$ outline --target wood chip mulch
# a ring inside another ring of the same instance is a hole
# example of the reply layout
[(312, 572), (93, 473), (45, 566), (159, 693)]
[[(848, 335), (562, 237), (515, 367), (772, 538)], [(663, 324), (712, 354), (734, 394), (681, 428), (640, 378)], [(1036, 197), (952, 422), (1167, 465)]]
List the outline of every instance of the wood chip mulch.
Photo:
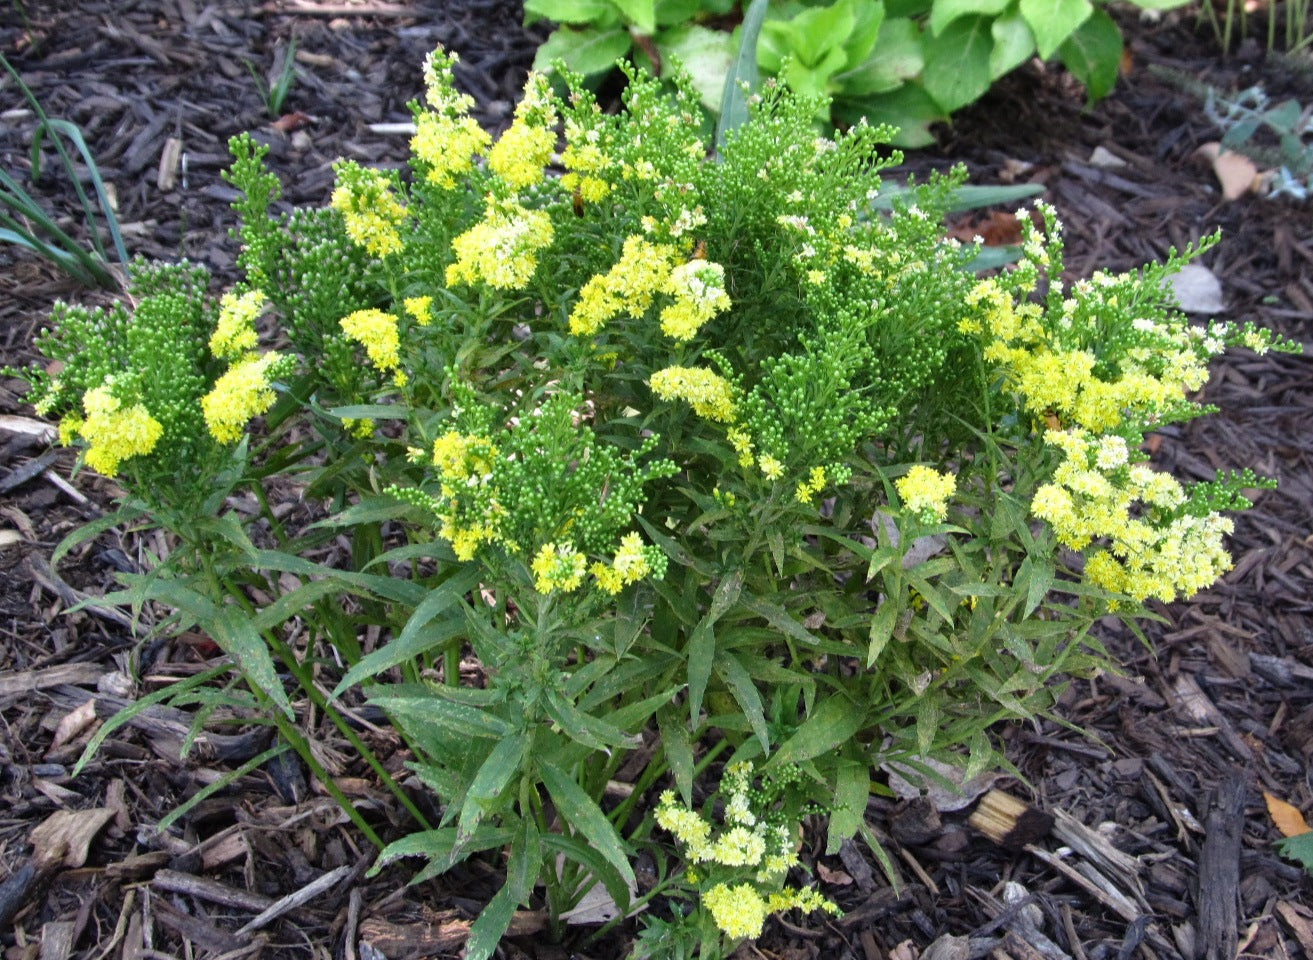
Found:
[[(1152, 649), (1110, 624), (1101, 634), (1125, 672), (1072, 683), (1061, 698), (1064, 723), (1014, 724), (997, 731), (1023, 780), (1002, 777), (975, 807), (949, 796), (870, 801), (869, 820), (885, 840), (902, 882), (895, 891), (863, 844), (849, 844), (833, 858), (808, 849), (824, 890), (846, 909), (841, 920), (774, 923), (744, 957), (898, 960), (1313, 957), (1313, 878), (1277, 856), (1264, 791), (1313, 815), (1313, 357), (1239, 353), (1220, 361), (1202, 395), (1222, 412), (1161, 433), (1154, 459), (1184, 479), (1248, 465), (1281, 483), (1237, 521), (1234, 570), (1216, 588), (1169, 608), (1148, 628)], [(180, 802), (269, 746), (261, 728), (213, 727), (179, 760), (194, 715), (157, 706), (111, 736), (77, 779), (70, 770), (98, 724), (138, 696), (201, 669), (216, 652), (202, 635), (164, 640), (117, 611), (76, 607), (142, 562), (151, 542), (108, 533), (50, 568), (51, 548), (74, 527), (106, 512), (117, 490), (50, 446), (13, 380), (0, 380), (0, 830), (0, 944), (6, 960), (207, 957), (397, 958), (459, 955), (470, 922), (500, 883), (494, 859), (473, 861), (442, 879), (409, 889), (402, 866), (367, 877), (374, 851), (295, 764), (268, 764), (206, 801), (162, 834), (154, 825)], [(543, 28), (525, 29), (515, 0), (391, 3), (378, 0), (69, 0), (0, 4), (0, 46), (52, 114), (79, 123), (115, 194), (131, 251), (204, 261), (224, 283), (233, 279), (232, 192), (220, 179), (228, 136), (249, 128), (268, 144), (291, 203), (321, 203), (328, 194), (334, 158), (400, 165), (407, 138), (376, 125), (408, 121), (423, 56), (439, 42), (462, 53), (460, 77), (488, 128), (505, 126)], [(1190, 13), (1122, 19), (1130, 51), (1116, 93), (1091, 109), (1061, 70), (1032, 63), (1007, 78), (928, 149), (910, 154), (901, 174), (967, 163), (974, 183), (1040, 182), (1067, 226), (1070, 277), (1133, 267), (1221, 228), (1225, 239), (1203, 262), (1222, 283), (1227, 317), (1253, 319), (1313, 348), (1313, 205), (1251, 196), (1225, 202), (1198, 146), (1220, 137), (1195, 99), (1150, 68), (1165, 67), (1229, 90), (1262, 83), (1271, 97), (1313, 103), (1313, 69), (1270, 59), (1251, 41), (1226, 58)], [(0, 247), (0, 365), (29, 363), (32, 337), (55, 299), (87, 296), (41, 261), (11, 247)], [(523, 911), (503, 955), (557, 960), (624, 956), (633, 927), (589, 943), (585, 926), (554, 942), (540, 912)], [(395, 836), (406, 821), (333, 735), (316, 728), (341, 786)], [(33, 122), (12, 84), (0, 83), (0, 167), (25, 180)], [(269, 117), (246, 65), (274, 77), (296, 37), (296, 79), (281, 116)], [(71, 190), (52, 179), (35, 191), (75, 225)], [(968, 236), (1007, 225), (1000, 213), (964, 217), (954, 228)], [(397, 747), (386, 728), (368, 733), (385, 757)], [(1093, 163), (1096, 146), (1122, 163)]]

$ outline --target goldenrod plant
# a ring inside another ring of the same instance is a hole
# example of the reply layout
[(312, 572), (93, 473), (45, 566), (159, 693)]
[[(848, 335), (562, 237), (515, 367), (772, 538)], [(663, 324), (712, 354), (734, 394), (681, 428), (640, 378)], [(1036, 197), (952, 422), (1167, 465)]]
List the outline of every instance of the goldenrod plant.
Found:
[[(215, 295), (199, 267), (137, 265), (132, 303), (97, 312), (61, 305), (39, 345), (60, 373), (32, 372), (32, 399), (91, 468), (118, 477), (137, 523), (155, 521), (174, 535), (176, 554), (119, 596), (163, 605), (214, 635), (248, 685), (250, 714), (272, 724), (332, 791), (302, 722), (325, 714), (415, 815), (415, 832), (388, 844), (379, 861), (426, 857), (425, 878), (490, 851), (506, 882), (474, 923), (467, 955), (489, 958), (519, 905), (545, 907), (556, 924), (599, 883), (623, 917), (641, 908), (680, 928), (684, 898), (698, 896), (680, 945), (715, 958), (786, 909), (831, 909), (801, 878), (798, 821), (821, 811), (825, 851), (858, 834), (884, 856), (863, 815), (889, 761), (914, 769), (932, 759), (978, 771), (996, 762), (989, 726), (1049, 711), (1065, 678), (1107, 663), (1092, 625), (1109, 614), (1134, 625), (1149, 602), (1203, 590), (1231, 566), (1224, 541), (1244, 489), (1267, 485), (1245, 468), (1208, 483), (1182, 483), (1153, 466), (1142, 442), (1153, 428), (1209, 412), (1188, 398), (1226, 347), (1288, 348), (1253, 324), (1190, 325), (1161, 281), (1215, 239), (1137, 272), (1066, 281), (1058, 219), (1041, 205), (1014, 268), (984, 279), (968, 268), (977, 250), (945, 239), (942, 217), (962, 173), (895, 193), (882, 183), (884, 129), (861, 124), (831, 139), (814, 132), (815, 101), (768, 81), (712, 157), (699, 131), (697, 93), (632, 71), (621, 112), (604, 112), (577, 76), (561, 97), (534, 73), (510, 128), (495, 142), (475, 125), (453, 80), (454, 56), (438, 50), (427, 59), (408, 172), (385, 172), (343, 161), (327, 207), (271, 214), (280, 187), (249, 135), (232, 140), (243, 281)], [(413, 786), (431, 790), (438, 816), (428, 824), (338, 709), (363, 698), (384, 710), (408, 746)], [(289, 514), (270, 507), (268, 491), (294, 485), (311, 509)], [(632, 864), (641, 849), (664, 865), (657, 885), (641, 887)], [(345, 534), (351, 557), (333, 569), (309, 557)], [(726, 813), (716, 814), (702, 791), (718, 778)], [(338, 796), (372, 839), (382, 828)]]

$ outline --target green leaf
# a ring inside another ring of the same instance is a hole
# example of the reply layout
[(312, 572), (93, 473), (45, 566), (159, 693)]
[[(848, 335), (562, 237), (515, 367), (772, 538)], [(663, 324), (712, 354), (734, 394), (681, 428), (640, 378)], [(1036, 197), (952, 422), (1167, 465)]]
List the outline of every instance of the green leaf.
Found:
[(636, 886), (636, 880), (629, 859), (629, 852), (613, 825), (598, 805), (578, 784), (574, 779), (548, 761), (540, 759), (537, 765), (543, 781), (557, 808), (558, 815), (585, 837), (620, 874), (626, 885), (632, 888)]
[(655, 7), (655, 19), (658, 27), (675, 25), (692, 21), (701, 10), (702, 6), (700, 0), (656, 0)]
[(918, 749), (923, 754), (930, 750), (936, 738), (942, 718), (942, 714), (937, 696), (922, 694), (917, 703), (916, 710), (916, 730)]
[(277, 756), (291, 749), (289, 744), (280, 742), (247, 761), (235, 769), (226, 772), (217, 779), (209, 782), (184, 802), (167, 813), (155, 827), (157, 832), (164, 833), (179, 819), (183, 817), (196, 806)]
[(974, 15), (996, 16), (1006, 10), (1013, 0), (934, 0), (929, 21), (929, 26), (932, 33), (938, 35), (949, 25), (957, 19), (965, 16)]
[(365, 497), (359, 502), (332, 516), (325, 518), (310, 525), (310, 529), (326, 527), (341, 527), (384, 522), (401, 517), (415, 510), (415, 506), (392, 496), (386, 495)]
[(547, 713), (571, 740), (596, 751), (609, 752), (611, 748), (632, 749), (641, 743), (641, 737), (627, 734), (622, 730), (605, 721), (577, 709), (570, 701), (554, 691), (549, 691), (544, 704)]
[(927, 35), (924, 39), (925, 66), (922, 80), (926, 91), (945, 113), (951, 113), (975, 101), (988, 90), (991, 82), (990, 61), (993, 45), (989, 19), (973, 16), (957, 19), (939, 35)]
[(113, 512), (76, 528), (61, 540), (55, 548), (50, 557), (50, 567), (57, 568), (60, 562), (67, 553), (76, 546), (120, 525), (131, 524), (145, 515), (145, 511), (138, 508), (125, 506)]
[(872, 619), (868, 637), (867, 668), (873, 666), (891, 639), (899, 611), (899, 605), (887, 596), (881, 603)]
[(756, 686), (748, 672), (742, 664), (733, 654), (723, 652), (716, 660), (715, 670), (741, 708), (761, 746), (764, 753), (768, 754), (770, 750), (770, 741), (761, 698)]
[(744, 577), (742, 570), (735, 570), (718, 584), (708, 611), (693, 629), (687, 648), (690, 718), (693, 728), (697, 726), (703, 698), (712, 673), (715, 654), (715, 640), (714, 625), (736, 602), (741, 591)]
[(655, 0), (609, 0), (638, 32), (650, 36), (656, 32)]
[(459, 615), (465, 595), (477, 586), (481, 574), (477, 566), (468, 564), (429, 593), (414, 611), (399, 636), (389, 643), (365, 656), (346, 673), (333, 692), (334, 699), (354, 685), (396, 665), (416, 658), (457, 636), (465, 627), (464, 616), (449, 619), (433, 628), (429, 625), (440, 615), (454, 607)]
[(1313, 832), (1308, 832), (1281, 839), (1277, 844), (1279, 853), (1283, 856), (1302, 865), (1309, 874), (1313, 876)]
[(688, 726), (680, 721), (676, 710), (672, 707), (657, 710), (657, 721), (663, 751), (666, 762), (675, 778), (676, 785), (685, 804), (691, 806), (694, 771), (694, 756)]
[[(858, 98), (895, 90), (908, 81), (920, 75), (924, 67), (921, 28), (910, 19), (900, 18), (884, 21), (880, 28), (873, 51), (855, 66), (834, 76), (842, 97)], [(872, 113), (869, 118), (874, 122), (895, 122), (877, 113)]]
[(466, 838), (471, 836), (485, 814), (503, 800), (503, 794), (511, 781), (521, 773), (523, 762), (531, 739), (527, 732), (520, 731), (506, 737), (494, 747), (477, 772), (466, 793), (458, 824), (458, 844), (462, 844)]
[(843, 840), (854, 836), (863, 822), (870, 790), (870, 770), (867, 764), (850, 760), (842, 760), (838, 766), (833, 807), (830, 814), (828, 827), (826, 855), (832, 855), (838, 852)]
[(1019, 0), (1019, 10), (1034, 35), (1040, 56), (1046, 60), (1052, 57), (1059, 47), (1095, 10), (1089, 0)]
[(1085, 85), (1089, 102), (1097, 101), (1111, 92), (1116, 82), (1123, 52), (1123, 41), (1116, 23), (1103, 10), (1096, 10), (1058, 49), (1059, 58), (1071, 73)]
[(884, 4), (879, 0), (858, 0), (854, 5), (855, 23), (850, 34), (843, 44), (847, 66), (861, 63), (870, 55), (876, 43), (885, 14)]
[(808, 760), (836, 749), (848, 741), (866, 725), (866, 712), (861, 706), (836, 693), (822, 701), (811, 716), (782, 744), (766, 765), (765, 770)]
[(234, 605), (226, 605), (217, 617), (201, 620), (201, 625), (207, 629), (218, 646), (236, 660), (246, 681), (264, 692), (289, 719), (294, 713), (276, 669), (266, 641), (256, 630), (252, 618), (243, 610)]
[(466, 960), (490, 960), (500, 941), (508, 929), (516, 908), (528, 901), (542, 865), (542, 843), (536, 827), (531, 819), (525, 818), (521, 822), (518, 834), (512, 843), (507, 866), (507, 881), (479, 915), (471, 927), (465, 954)]
[(995, 19), (991, 25), (991, 33), (994, 43), (990, 58), (990, 74), (993, 79), (997, 79), (1021, 64), (1035, 52), (1035, 39), (1025, 20), (1017, 10)]
[(854, 11), (855, 0), (837, 0), (829, 6), (812, 8), (803, 11), (788, 21), (790, 48), (799, 65), (807, 67), (816, 67), (823, 63), (832, 50), (839, 48), (852, 31), (857, 22)]
[(413, 686), (396, 688), (375, 688), (369, 692), (368, 701), (382, 708), (404, 728), (411, 724), (417, 727), (436, 725), (465, 736), (498, 739), (510, 736), (511, 728), (507, 721), (478, 707), (448, 700), (431, 691), (418, 695)]
[(615, 8), (606, 0), (525, 0), (524, 7), (525, 14), (561, 23), (581, 25), (586, 24), (605, 24), (606, 20), (615, 18)]
[(727, 134), (746, 122), (748, 118), (747, 96), (756, 91), (759, 81), (757, 46), (762, 24), (767, 11), (768, 0), (753, 0), (746, 11), (739, 38), (739, 48), (733, 67), (727, 76), (723, 90), (715, 138), (717, 151), (723, 148)]
[(722, 101), (726, 79), (734, 62), (733, 38), (730, 33), (690, 24), (667, 29), (657, 36), (656, 43), (664, 62), (679, 62), (688, 73), (693, 87), (705, 108), (715, 110)]
[(553, 61), (560, 59), (568, 70), (586, 75), (606, 73), (615, 68), (616, 62), (626, 55), (632, 47), (632, 36), (622, 27), (577, 29), (563, 26), (555, 30), (539, 48), (535, 56), (533, 69), (545, 73), (551, 72)]

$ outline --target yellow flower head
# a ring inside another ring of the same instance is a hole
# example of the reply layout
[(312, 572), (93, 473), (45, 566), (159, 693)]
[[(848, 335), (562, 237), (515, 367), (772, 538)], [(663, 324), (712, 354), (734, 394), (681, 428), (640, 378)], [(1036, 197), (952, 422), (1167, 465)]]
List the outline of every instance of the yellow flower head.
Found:
[(585, 556), (567, 543), (558, 545), (549, 543), (542, 546), (532, 562), (531, 566), (535, 579), (535, 588), (539, 593), (546, 594), (558, 589), (564, 592), (573, 591), (581, 584), (587, 568)]
[(108, 477), (116, 476), (122, 461), (150, 453), (163, 435), (163, 426), (152, 417), (144, 405), (139, 403), (126, 407), (111, 393), (111, 383), (107, 383), (84, 394), (83, 403), (86, 419), (76, 423), (77, 433), (90, 444), (85, 456), (87, 464), (98, 472)]
[(419, 113), (416, 118), (416, 131), (410, 142), (411, 150), (420, 162), (426, 180), (443, 190), (453, 190), (459, 182), (457, 178), (468, 175), (474, 169), (476, 157), (486, 151), (492, 139), (473, 118), (466, 116), (453, 117), (435, 113)]
[(956, 479), (952, 474), (938, 472), (923, 465), (916, 465), (909, 470), (907, 474), (895, 481), (895, 486), (906, 510), (921, 516), (925, 520), (944, 520), (947, 514), (947, 500), (956, 491)]
[(221, 299), (219, 314), (215, 329), (209, 341), (209, 349), (215, 358), (229, 358), (242, 356), (256, 348), (258, 340), (255, 322), (266, 304), (266, 296), (260, 290), (252, 290), (239, 295), (232, 292), (225, 293)]
[(531, 72), (524, 87), (524, 95), (516, 109), (514, 121), (493, 146), (488, 156), (488, 168), (514, 190), (520, 190), (544, 180), (544, 169), (550, 161), (556, 142), (555, 126), (558, 120), (549, 82), (542, 74)]
[(552, 244), (554, 234), (551, 218), (546, 212), (528, 209), (513, 201), (499, 201), (490, 196), (484, 218), (464, 233), (454, 239), (452, 245), (457, 258), (447, 269), (446, 278), (449, 285), (483, 283), (497, 289), (521, 290), (529, 284), (537, 267), (537, 253)]
[(331, 196), (330, 205), (342, 213), (349, 238), (372, 255), (381, 258), (398, 252), (404, 247), (398, 228), (407, 215), (406, 207), (398, 201), (392, 192), (392, 181), (382, 173), (364, 168), (351, 161), (339, 161), (335, 166), (338, 183)]
[(716, 925), (724, 934), (733, 939), (755, 939), (761, 935), (767, 913), (767, 904), (753, 887), (745, 883), (732, 886), (720, 882), (702, 895), (702, 904), (709, 910)]
[(650, 387), (657, 396), (666, 400), (681, 399), (691, 404), (697, 415), (721, 422), (732, 422), (736, 414), (733, 385), (727, 380), (710, 369), (673, 366), (654, 373), (650, 380)]
[(569, 316), (570, 333), (582, 336), (592, 336), (608, 321), (623, 312), (635, 319), (640, 318), (651, 306), (657, 293), (667, 285), (677, 252), (672, 245), (653, 243), (636, 234), (626, 237), (619, 260), (607, 273), (596, 275), (588, 280), (580, 291), (579, 299)]
[(725, 290), (724, 268), (719, 264), (696, 259), (672, 269), (663, 286), (663, 291), (676, 299), (661, 311), (662, 330), (667, 335), (679, 341), (689, 341), (700, 328), (717, 314), (729, 308), (732, 302)]
[(421, 326), (429, 326), (432, 321), (432, 307), (433, 297), (426, 295), (406, 298), (402, 303), (405, 309), (416, 321)]
[(567, 119), (565, 126), (566, 147), (562, 154), (561, 161), (567, 172), (561, 178), (562, 186), (587, 203), (598, 203), (608, 195), (612, 188), (608, 178), (613, 162), (603, 150), (601, 132), (594, 128), (586, 128), (575, 120)]
[(370, 360), (377, 369), (384, 371), (396, 370), (400, 362), (399, 352), (400, 344), (396, 316), (373, 308), (356, 311), (340, 320), (339, 324), (348, 337), (363, 345)]
[(201, 398), (202, 412), (211, 435), (221, 443), (232, 443), (239, 439), (252, 418), (265, 412), (272, 406), (276, 398), (269, 383), (277, 370), (285, 364), (286, 358), (276, 353), (266, 353), (262, 355), (252, 355), (232, 365), (226, 373), (218, 379), (209, 393)]

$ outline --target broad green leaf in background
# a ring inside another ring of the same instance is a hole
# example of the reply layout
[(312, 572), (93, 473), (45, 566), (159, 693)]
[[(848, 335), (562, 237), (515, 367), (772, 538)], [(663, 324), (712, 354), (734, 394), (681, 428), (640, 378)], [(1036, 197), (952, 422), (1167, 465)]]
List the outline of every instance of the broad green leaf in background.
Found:
[(650, 36), (656, 32), (656, 21), (655, 0), (609, 0), (637, 31)]
[(538, 49), (532, 68), (541, 72), (550, 72), (552, 61), (559, 59), (563, 61), (567, 69), (585, 75), (604, 73), (614, 68), (617, 61), (628, 53), (632, 46), (632, 38), (627, 29), (618, 26), (605, 29), (558, 27)]
[(1116, 82), (1123, 52), (1123, 39), (1116, 24), (1103, 10), (1097, 10), (1058, 48), (1058, 56), (1070, 72), (1086, 86), (1089, 102), (1098, 100), (1110, 93)]
[[(873, 50), (863, 61), (839, 74), (834, 78), (845, 98), (856, 98), (892, 91), (921, 74), (925, 64), (922, 47), (921, 29), (912, 20), (904, 18), (883, 21)], [(872, 114), (872, 120), (887, 120), (879, 114)]]
[(828, 97), (830, 90), (830, 78), (845, 65), (846, 60), (842, 47), (835, 47), (828, 50), (821, 62), (813, 66), (809, 66), (796, 59), (786, 61), (779, 74), (794, 92), (804, 97)]
[(841, 45), (852, 32), (856, 24), (855, 6), (856, 0), (838, 0), (830, 6), (808, 9), (787, 21), (789, 48), (798, 62), (807, 67), (820, 66), (834, 49), (842, 49)]
[(894, 90), (869, 97), (857, 98), (836, 97), (833, 109), (835, 118), (851, 125), (864, 116), (894, 126), (899, 130), (891, 141), (892, 145), (911, 148), (925, 146), (935, 142), (929, 125), (948, 119), (947, 113), (941, 108), (919, 83), (909, 82)]
[(934, 0), (929, 21), (930, 32), (938, 36), (951, 22), (961, 17), (973, 15), (995, 16), (1005, 11), (1013, 0)]
[(857, 0), (854, 6), (855, 23), (849, 36), (844, 40), (843, 47), (846, 58), (846, 66), (860, 64), (869, 56), (874, 48), (885, 15), (883, 0)]
[(944, 112), (950, 113), (975, 101), (987, 91), (991, 83), (990, 64), (993, 43), (989, 18), (974, 16), (957, 19), (938, 35), (927, 35), (924, 39), (925, 68), (922, 81), (927, 92)]
[(693, 24), (687, 24), (663, 31), (657, 36), (656, 43), (664, 64), (676, 61), (686, 70), (703, 105), (709, 110), (716, 110), (721, 104), (725, 83), (735, 59), (732, 34)]
[(524, 0), (524, 11), (527, 16), (539, 17), (563, 24), (604, 24), (608, 18), (615, 18), (616, 10), (609, 0)]
[(990, 57), (990, 74), (993, 79), (997, 79), (1018, 66), (1035, 52), (1035, 40), (1029, 26), (1019, 12), (1013, 11), (998, 17), (991, 23), (991, 34), (994, 44)]
[(697, 0), (657, 0), (655, 7), (655, 20), (659, 28), (683, 23), (691, 22), (702, 9), (702, 4)]
[(1051, 58), (1061, 44), (1090, 16), (1094, 9), (1089, 0), (1019, 0), (1019, 11), (1034, 34), (1039, 54), (1045, 60)]

